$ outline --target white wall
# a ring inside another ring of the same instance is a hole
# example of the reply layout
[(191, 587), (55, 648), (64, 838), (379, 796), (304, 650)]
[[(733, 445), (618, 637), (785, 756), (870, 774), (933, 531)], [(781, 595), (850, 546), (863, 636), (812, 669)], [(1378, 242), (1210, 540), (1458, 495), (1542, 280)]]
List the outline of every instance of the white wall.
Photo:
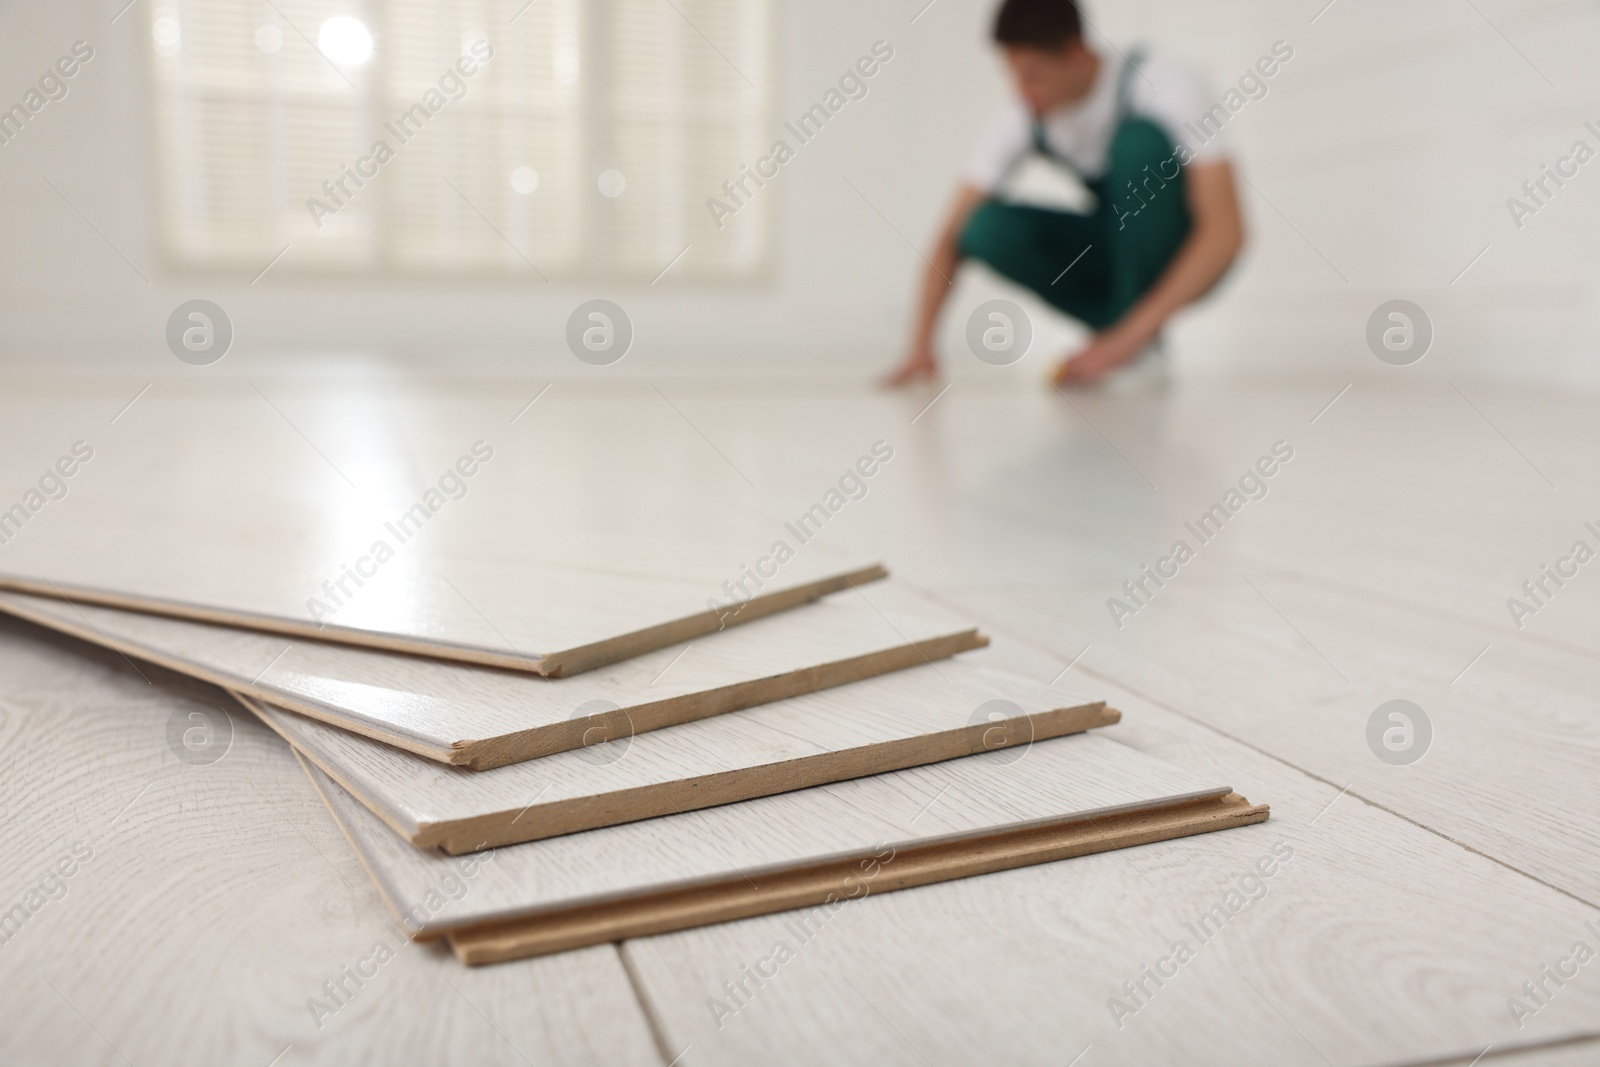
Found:
[[(780, 0), (780, 119), (809, 104), (878, 37), (897, 49), (865, 100), (851, 105), (780, 177), (774, 277), (760, 286), (551, 286), (530, 283), (352, 282), (174, 276), (161, 266), (153, 207), (143, 0), (112, 26), (123, 0), (39, 3), (0, 3), (0, 100), (9, 103), (77, 38), (92, 41), (98, 56), (0, 156), (0, 360), (156, 374), (176, 369), (160, 338), (167, 314), (182, 300), (203, 295), (228, 309), (240, 338), (226, 365), (252, 371), (368, 352), (454, 371), (562, 373), (574, 369), (560, 342), (565, 317), (579, 300), (605, 294), (630, 310), (639, 340), (620, 370), (638, 374), (857, 374), (880, 368), (898, 354), (920, 260), (907, 241), (926, 247), (976, 126), (1005, 88), (985, 38), (992, 0), (938, 0), (911, 23), (926, 0)], [(1247, 257), (1220, 293), (1174, 332), (1181, 368), (1193, 375), (1489, 377), (1557, 385), (1596, 384), (1596, 238), (1600, 236), (1600, 161), (1591, 164), (1519, 232), (1504, 201), (1580, 136), (1600, 150), (1584, 119), (1600, 121), (1599, 12), (1580, 0), (1338, 0), (1312, 23), (1326, 0), (1098, 1), (1088, 14), (1117, 43), (1141, 41), (1203, 67), (1219, 89), (1282, 38), (1297, 55), (1230, 128), (1245, 177), (1252, 242)], [(1439, 337), (1424, 363), (1400, 371), (1377, 364), (1361, 339), (1368, 312), (1395, 296), (1415, 300), (1431, 313)], [(993, 283), (971, 276), (959, 285), (948, 341), (952, 367), (964, 377), (991, 373), (958, 350), (959, 310), (986, 296)], [(85, 222), (45, 183), (48, 178), (89, 218)], [(1450, 283), (1486, 245), (1490, 251), (1455, 285)], [(1060, 341), (1065, 326), (1046, 322), (1042, 336)], [(1009, 373), (1037, 374), (1035, 357)]]

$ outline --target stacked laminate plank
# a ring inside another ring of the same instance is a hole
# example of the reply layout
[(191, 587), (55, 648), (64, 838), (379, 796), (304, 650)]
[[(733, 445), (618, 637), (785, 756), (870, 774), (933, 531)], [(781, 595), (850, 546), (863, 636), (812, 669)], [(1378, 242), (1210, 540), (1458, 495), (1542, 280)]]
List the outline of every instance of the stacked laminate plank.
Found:
[(318, 642), (182, 618), (10, 592), (0, 592), (3, 610), (410, 751), (429, 759), (485, 769), (701, 718), (931, 662), (988, 643), (970, 622), (887, 582), (816, 601), (682, 645), (557, 679), (345, 644)]
[[(972, 624), (869, 563), (773, 589), (739, 615), (695, 605), (693, 583), (544, 569), (517, 573), (524, 594), (550, 611), (514, 610), (516, 640), (479, 641), (458, 614), (409, 608), (388, 625), (369, 612), (361, 625), (315, 628), (264, 604), (218, 603), (27, 577), (0, 578), (0, 610), (224, 688), (286, 740), (361, 859), (406, 937), (446, 939), (464, 963), (488, 963), (795, 908), (836, 908), (860, 896), (1258, 822), (1268, 815), (1222, 784), (1184, 772), (1089, 731), (1118, 722), (1119, 713), (1087, 695), (1065, 696), (1020, 649), (993, 646)], [(631, 607), (615, 614), (578, 609), (584, 582), (591, 596), (621, 598)], [(509, 585), (496, 606), (519, 601)], [(445, 878), (464, 892), (440, 894)]]

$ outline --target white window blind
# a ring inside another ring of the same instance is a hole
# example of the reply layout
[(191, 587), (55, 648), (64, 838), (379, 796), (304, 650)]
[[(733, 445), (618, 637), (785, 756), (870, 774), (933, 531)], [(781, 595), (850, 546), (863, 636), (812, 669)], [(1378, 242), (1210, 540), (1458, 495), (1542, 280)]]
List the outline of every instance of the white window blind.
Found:
[(163, 228), (170, 256), (178, 266), (256, 272), (283, 252), (275, 273), (651, 279), (692, 244), (670, 279), (746, 278), (763, 270), (768, 250), (768, 204), (757, 202), (721, 231), (709, 226), (705, 200), (770, 142), (771, 0), (225, 0), (160, 0), (150, 6)]

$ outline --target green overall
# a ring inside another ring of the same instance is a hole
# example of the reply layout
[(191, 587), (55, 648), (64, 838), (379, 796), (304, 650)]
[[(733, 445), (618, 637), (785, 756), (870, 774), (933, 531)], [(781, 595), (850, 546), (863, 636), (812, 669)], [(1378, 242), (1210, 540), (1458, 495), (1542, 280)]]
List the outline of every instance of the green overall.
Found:
[(1119, 77), (1116, 124), (1103, 175), (1089, 178), (1074, 162), (1049, 148), (1037, 119), (1032, 130), (1035, 150), (1074, 173), (1096, 198), (1093, 212), (1085, 214), (987, 200), (974, 210), (959, 239), (959, 254), (985, 262), (998, 273), (1033, 290), (1052, 305), (1098, 331), (1118, 321), (1160, 277), (1189, 234), (1192, 225), (1176, 143), (1157, 123), (1129, 112), (1129, 94), (1139, 60), (1137, 54), (1126, 63)]

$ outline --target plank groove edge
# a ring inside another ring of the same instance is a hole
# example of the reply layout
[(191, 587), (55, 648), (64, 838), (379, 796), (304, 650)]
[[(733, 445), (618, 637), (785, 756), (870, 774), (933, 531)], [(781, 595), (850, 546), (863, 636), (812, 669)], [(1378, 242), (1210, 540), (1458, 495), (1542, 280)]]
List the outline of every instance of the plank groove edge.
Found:
[(454, 930), (444, 935), (460, 962), (477, 966), (545, 955), (612, 941), (647, 936), (811, 906), (828, 906), (870, 895), (1260, 823), (1269, 819), (1269, 805), (1252, 803), (1235, 792), (1222, 797), (1188, 801), (1164, 807), (1099, 817), (1075, 817), (1068, 822), (1010, 830), (981, 837), (911, 847), (892, 852), (890, 860), (856, 857), (812, 868), (757, 876), (759, 884), (743, 879), (563, 910), (504, 923)]

